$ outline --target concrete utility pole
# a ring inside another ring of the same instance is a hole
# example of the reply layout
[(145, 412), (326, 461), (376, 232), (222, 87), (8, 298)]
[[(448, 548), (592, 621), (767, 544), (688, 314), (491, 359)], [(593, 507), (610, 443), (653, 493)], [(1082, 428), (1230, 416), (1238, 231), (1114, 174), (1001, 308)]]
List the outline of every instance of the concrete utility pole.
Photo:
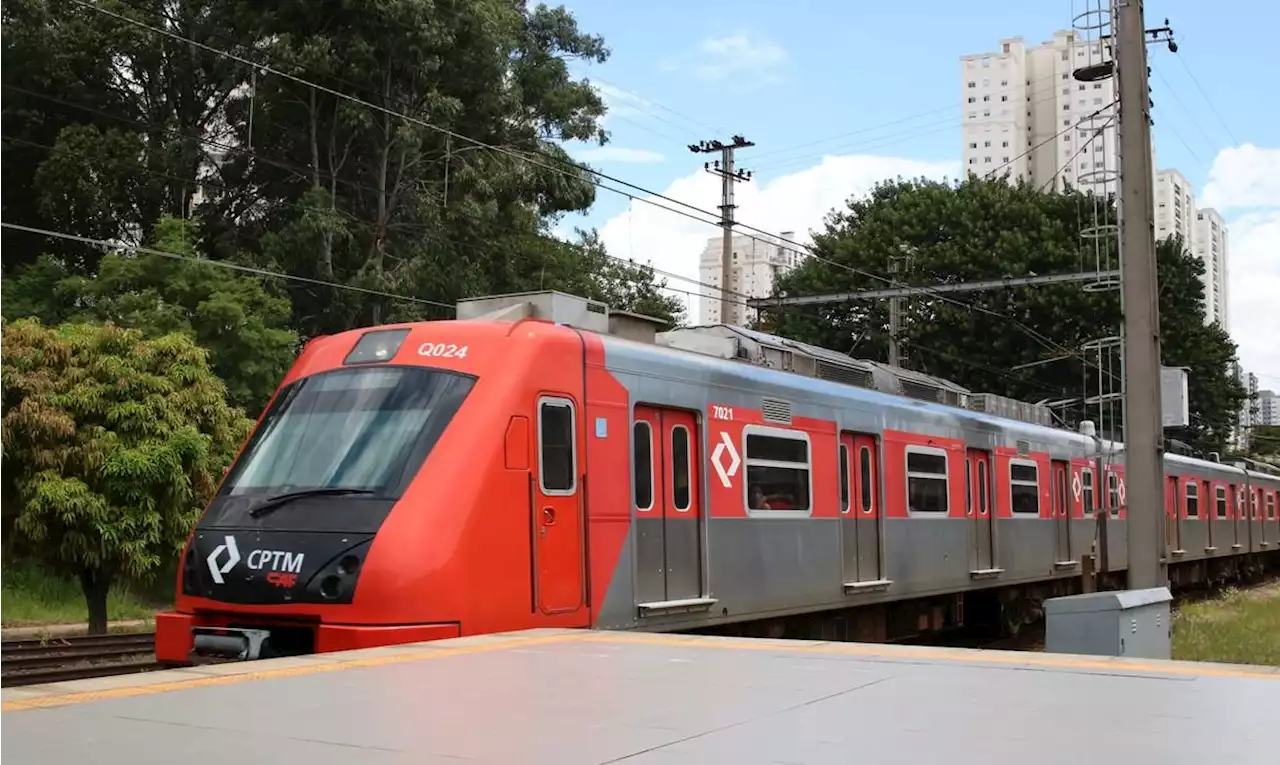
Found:
[(706, 153), (721, 152), (721, 160), (704, 163), (704, 170), (722, 178), (721, 222), (723, 237), (721, 272), (720, 320), (729, 325), (732, 276), (732, 228), (734, 224), (734, 182), (750, 182), (753, 173), (735, 168), (735, 150), (756, 145), (740, 135), (733, 135), (729, 144), (713, 139), (688, 146), (693, 153)]
[[(888, 350), (888, 365), (892, 368), (901, 368), (902, 362), (899, 338), (901, 331), (901, 315), (903, 296), (899, 295), (894, 295), (889, 298), (889, 327)], [(889, 273), (897, 280), (899, 273), (910, 270), (911, 256), (906, 245), (899, 247), (904, 254), (899, 256), (891, 256), (889, 260)]]
[(1168, 587), (1164, 531), (1163, 443), (1158, 295), (1155, 243), (1147, 55), (1142, 0), (1115, 0), (1112, 7), (1119, 106), (1120, 190), (1119, 202), (1123, 329), (1124, 426), (1127, 513), (1128, 587), (1134, 589)]

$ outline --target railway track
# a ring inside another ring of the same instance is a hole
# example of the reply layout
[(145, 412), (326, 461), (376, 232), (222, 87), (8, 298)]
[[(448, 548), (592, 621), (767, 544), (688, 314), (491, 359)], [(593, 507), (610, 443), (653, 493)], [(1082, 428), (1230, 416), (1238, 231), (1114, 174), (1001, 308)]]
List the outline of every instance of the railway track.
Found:
[(165, 666), (155, 661), (155, 633), (143, 633), (10, 640), (0, 643), (0, 686), (11, 687), (120, 675), (161, 669)]

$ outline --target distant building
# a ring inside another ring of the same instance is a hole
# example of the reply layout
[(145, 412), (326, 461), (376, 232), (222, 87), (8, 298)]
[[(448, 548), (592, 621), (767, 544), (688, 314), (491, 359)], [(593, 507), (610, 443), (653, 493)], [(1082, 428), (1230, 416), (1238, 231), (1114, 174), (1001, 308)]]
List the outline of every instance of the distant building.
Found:
[(772, 293), (776, 279), (794, 268), (804, 257), (803, 251), (793, 246), (784, 244), (781, 240), (795, 241), (795, 232), (782, 232), (781, 239), (763, 236), (735, 235), (732, 240), (731, 269), (730, 283), (726, 286), (730, 293), (729, 316), (721, 317), (720, 310), (723, 240), (721, 236), (709, 237), (700, 260), (699, 279), (704, 285), (701, 289), (699, 324), (723, 323), (742, 326), (756, 317), (756, 311), (742, 304), (746, 298), (766, 297)]
[(1228, 242), (1227, 229), (1220, 215), (1213, 209), (1207, 208), (1196, 212), (1194, 252), (1205, 263), (1205, 288), (1207, 321), (1218, 323), (1223, 329), (1229, 330), (1228, 257)]
[(1155, 177), (1155, 225), (1156, 239), (1161, 240), (1170, 236), (1181, 235), (1188, 250), (1194, 250), (1194, 244), (1196, 213), (1194, 196), (1191, 184), (1179, 171), (1173, 169), (1159, 170)]
[(1280, 396), (1270, 390), (1259, 390), (1257, 394), (1257, 416), (1254, 424), (1260, 426), (1280, 426)]
[(1241, 449), (1248, 449), (1253, 427), (1257, 424), (1258, 416), (1258, 403), (1256, 399), (1258, 392), (1258, 379), (1256, 375), (1246, 371), (1237, 363), (1235, 367), (1235, 372), (1239, 381), (1244, 388), (1247, 396), (1238, 415), (1237, 427), (1234, 432), (1231, 440), (1234, 447)]
[(1099, 41), (1081, 41), (1074, 32), (1060, 31), (1051, 40), (1029, 49), (1021, 36), (1002, 40), (997, 51), (962, 56), (960, 61), (962, 118), (963, 170), (977, 175), (999, 177), (1008, 172), (1011, 179), (1026, 179), (1030, 184), (1061, 189), (1068, 184), (1079, 190), (1115, 190), (1117, 134), (1114, 120), (1115, 80), (1110, 78), (1090, 83), (1077, 82), (1071, 75), (1076, 69), (1111, 59)]

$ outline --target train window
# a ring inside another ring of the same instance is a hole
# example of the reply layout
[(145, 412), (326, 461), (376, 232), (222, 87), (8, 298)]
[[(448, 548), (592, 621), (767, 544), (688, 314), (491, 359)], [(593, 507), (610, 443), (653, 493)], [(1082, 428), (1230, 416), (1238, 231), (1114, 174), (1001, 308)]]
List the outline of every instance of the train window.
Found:
[(1188, 480), (1185, 485), (1186, 507), (1186, 517), (1191, 518), (1199, 518), (1198, 486), (1194, 480)]
[(978, 513), (982, 516), (986, 516), (988, 509), (988, 488), (989, 484), (987, 474), (987, 461), (983, 459), (978, 461)]
[(873, 483), (871, 450), (864, 445), (860, 450), (860, 482), (862, 511), (867, 514), (872, 513), (874, 508), (873, 497)]
[(839, 447), (839, 468), (840, 490), (840, 509), (842, 513), (848, 513), (851, 507), (850, 496), (850, 482), (849, 451), (848, 446), (842, 443)]
[(690, 483), (690, 468), (689, 432), (686, 427), (679, 425), (674, 427), (671, 432), (671, 451), (673, 484), (672, 497), (674, 508), (678, 511), (687, 511), (690, 507), (691, 496)]
[(1268, 494), (1266, 498), (1266, 504), (1267, 520), (1274, 520), (1276, 517), (1276, 509), (1275, 504), (1276, 500), (1274, 494)]
[(1250, 510), (1251, 508), (1250, 516), (1254, 519), (1259, 519), (1258, 497), (1257, 490), (1254, 489), (1250, 491)]
[(1083, 513), (1087, 515), (1095, 512), (1096, 508), (1094, 486), (1094, 471), (1090, 468), (1083, 468), (1081, 471), (1082, 495), (1082, 503)]
[(1039, 513), (1040, 497), (1038, 482), (1038, 464), (1028, 461), (1011, 461), (1010, 467), (1011, 503), (1012, 512), (1016, 514), (1034, 515)]
[(418, 367), (363, 367), (350, 367), (307, 376), (283, 387), (265, 414), (242, 453), (222, 483), (220, 496), (267, 496), (308, 489), (361, 489), (383, 499), (399, 498), (447, 428), (475, 382), (473, 378), (449, 372)]
[(947, 455), (943, 450), (935, 448), (908, 446), (906, 452), (908, 495), (908, 511), (914, 513), (933, 513), (946, 514), (949, 510), (949, 486), (947, 470)]
[(1107, 475), (1108, 507), (1113, 510), (1118, 509), (1120, 505), (1119, 496), (1119, 475), (1114, 471), (1108, 471)]
[(636, 421), (633, 425), (633, 464), (634, 498), (635, 506), (638, 510), (645, 511), (651, 510), (653, 506), (653, 476), (652, 431), (650, 423), (646, 421)]
[(966, 460), (965, 467), (965, 479), (966, 515), (973, 515), (972, 484), (972, 467), (969, 460)]
[(539, 415), (540, 480), (543, 493), (565, 495), (573, 493), (576, 487), (576, 472), (574, 410), (572, 402), (566, 399), (545, 398), (540, 401)]
[(1216, 499), (1216, 517), (1220, 519), (1226, 518), (1228, 514), (1227, 495), (1227, 488), (1218, 486), (1215, 493)]
[(746, 471), (747, 508), (751, 512), (773, 513), (788, 512), (809, 514), (811, 508), (811, 480), (808, 437), (803, 432), (757, 426), (747, 426), (745, 434), (744, 460)]

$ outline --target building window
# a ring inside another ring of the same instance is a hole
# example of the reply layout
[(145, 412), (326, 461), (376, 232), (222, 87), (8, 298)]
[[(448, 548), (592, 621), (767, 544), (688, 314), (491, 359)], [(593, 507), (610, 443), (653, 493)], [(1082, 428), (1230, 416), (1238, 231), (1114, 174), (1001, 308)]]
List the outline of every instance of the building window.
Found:
[[(1062, 108), (1064, 111), (1068, 111), (1070, 109), (1070, 105), (1068, 104), (1064, 104)], [(1066, 124), (1070, 124), (1068, 123), (1063, 123)]]
[(984, 141), (984, 147), (990, 147), (991, 143), (989, 140), (988, 141)]
[(949, 509), (949, 484), (947, 472), (947, 456), (945, 451), (936, 448), (908, 446), (906, 450), (908, 501), (908, 510), (912, 513), (923, 513), (946, 514)]
[(968, 161), (969, 164), (972, 165), (976, 164), (976, 159), (971, 157)]
[(646, 421), (636, 421), (633, 425), (633, 474), (635, 507), (640, 511), (650, 511), (653, 506), (652, 436), (651, 425)]
[(967, 87), (971, 89), (975, 88), (976, 87), (976, 83), (975, 81), (971, 81), (967, 83)]
[(1186, 517), (1191, 518), (1199, 518), (1198, 490), (1198, 486), (1195, 481), (1186, 481), (1185, 486), (1186, 510)]
[(990, 164), (992, 160), (991, 157), (987, 156), (989, 157), (984, 157), (984, 164)]
[(983, 97), (983, 101), (985, 102), (989, 102), (990, 100), (990, 96), (988, 95), (984, 95)]
[(1001, 101), (1003, 102), (1007, 102), (1008, 100), (1008, 96), (1006, 95), (1002, 95), (1001, 97)]
[(1038, 483), (1038, 467), (1033, 461), (1017, 460), (1010, 463), (1011, 488), (1011, 507), (1014, 514), (1031, 515), (1038, 515), (1040, 498)]
[(975, 142), (970, 142), (969, 146), (972, 150), (977, 148), (977, 143)]
[(983, 117), (990, 117), (990, 111), (984, 111), (983, 113)]
[(1000, 84), (1001, 84), (1002, 87), (1004, 87), (1008, 85), (1008, 81), (1006, 80), (1002, 80)]
[(1009, 142), (1007, 141), (1003, 141), (1002, 143), (1002, 147), (1006, 148), (1009, 146)]
[(968, 99), (968, 103), (974, 103), (976, 102), (976, 98), (974, 97), (969, 97)]
[(1069, 88), (1063, 88), (1062, 90), (1062, 94), (1065, 95), (1069, 95)]
[(750, 511), (790, 511), (806, 513), (810, 511), (810, 479), (809, 446), (807, 437), (802, 432), (748, 426), (745, 436), (745, 458), (748, 507)]
[(989, 68), (990, 64), (990, 58), (985, 56), (982, 60), (982, 66), (985, 68)]
[(1002, 157), (1002, 162), (1007, 163), (1011, 160), (1008, 159), (1010, 158), (1006, 156), (1004, 157)]

